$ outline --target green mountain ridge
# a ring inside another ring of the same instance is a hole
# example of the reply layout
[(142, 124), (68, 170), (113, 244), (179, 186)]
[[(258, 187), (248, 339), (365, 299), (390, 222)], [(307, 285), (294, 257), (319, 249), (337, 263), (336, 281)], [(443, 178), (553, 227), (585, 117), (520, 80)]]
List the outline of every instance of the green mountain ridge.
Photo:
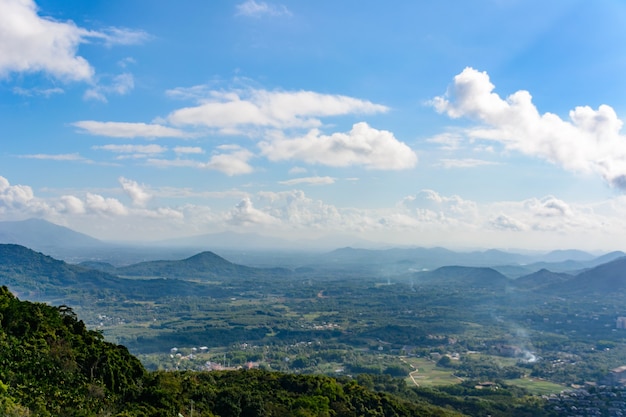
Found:
[(13, 292), (33, 300), (58, 300), (65, 302), (73, 298), (83, 299), (86, 295), (95, 299), (114, 297), (136, 299), (153, 299), (162, 296), (178, 295), (183, 296), (195, 295), (202, 296), (228, 296), (227, 292), (220, 288), (183, 280), (174, 282), (163, 278), (135, 280), (123, 279), (117, 276), (100, 270), (87, 268), (83, 266), (69, 264), (19, 245), (7, 244), (0, 244), (0, 283), (9, 287)]

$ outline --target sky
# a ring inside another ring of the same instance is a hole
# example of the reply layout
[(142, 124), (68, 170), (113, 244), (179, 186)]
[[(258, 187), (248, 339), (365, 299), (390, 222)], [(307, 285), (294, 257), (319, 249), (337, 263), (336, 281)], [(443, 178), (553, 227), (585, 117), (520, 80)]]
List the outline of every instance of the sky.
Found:
[(626, 3), (621, 0), (540, 0), (342, 1), (96, 0), (81, 2), (54, 0), (0, 0), (0, 221), (41, 218), (103, 240), (142, 242), (232, 231), (299, 241), (322, 239), (330, 245), (366, 241), (393, 246), (551, 250), (575, 248), (592, 251), (626, 250), (626, 135), (622, 126), (626, 111)]

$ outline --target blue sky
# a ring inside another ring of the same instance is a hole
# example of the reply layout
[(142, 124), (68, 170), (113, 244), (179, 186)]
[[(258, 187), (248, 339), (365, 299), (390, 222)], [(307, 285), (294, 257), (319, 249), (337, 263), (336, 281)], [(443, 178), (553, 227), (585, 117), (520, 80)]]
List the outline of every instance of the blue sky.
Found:
[(174, 1), (96, 0), (87, 2), (0, 0), (0, 221), (39, 217), (106, 240), (153, 240), (229, 231), (266, 235), (294, 240), (323, 238), (339, 246), (360, 239), (395, 245), (442, 246), (453, 248), (493, 248), (614, 250), (626, 248), (626, 137), (621, 126), (626, 112), (626, 4), (621, 1), (530, 0), (418, 1), (375, 2), (371, 1)]

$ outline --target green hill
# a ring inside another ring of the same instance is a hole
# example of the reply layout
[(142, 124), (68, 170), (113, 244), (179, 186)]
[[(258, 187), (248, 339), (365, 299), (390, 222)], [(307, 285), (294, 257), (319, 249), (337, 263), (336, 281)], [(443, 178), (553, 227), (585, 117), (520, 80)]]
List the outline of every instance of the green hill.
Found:
[(488, 391), (457, 387), (453, 392), (410, 388), (401, 380), (387, 376), (337, 380), (328, 376), (288, 374), (258, 370), (239, 370), (212, 372), (147, 372), (136, 358), (124, 347), (104, 341), (100, 333), (88, 329), (67, 306), (56, 307), (19, 300), (5, 287), (0, 287), (0, 416), (99, 416), (138, 417), (189, 416), (192, 408), (195, 417), (317, 416), (323, 417), (392, 416), (396, 417), (423, 416), (547, 416), (541, 402), (524, 400), (503, 387), (501, 391)]
[(197, 296), (222, 297), (231, 296), (228, 289), (200, 283), (178, 280), (169, 280), (164, 278), (135, 280), (122, 278), (103, 271), (66, 263), (19, 245), (9, 244), (0, 244), (0, 285), (5, 285), (21, 297), (35, 300), (68, 303), (71, 299), (83, 305), (87, 299), (147, 299), (154, 300), (163, 297), (196, 295)]
[(117, 268), (116, 273), (123, 276), (138, 277), (158, 277), (180, 279), (221, 280), (235, 278), (241, 278), (245, 279), (266, 276), (287, 276), (291, 275), (291, 271), (283, 268), (273, 268), (269, 269), (249, 267), (232, 263), (210, 251), (206, 251), (182, 260), (164, 261), (148, 261)]

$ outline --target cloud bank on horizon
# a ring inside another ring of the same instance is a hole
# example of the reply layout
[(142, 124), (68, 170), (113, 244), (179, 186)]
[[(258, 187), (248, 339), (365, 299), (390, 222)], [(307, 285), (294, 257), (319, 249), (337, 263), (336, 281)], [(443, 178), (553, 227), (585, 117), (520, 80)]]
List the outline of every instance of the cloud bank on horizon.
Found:
[[(189, 16), (189, 33), (176, 35), (131, 12), (122, 20), (114, 7), (89, 8), (73, 15), (62, 2), (47, 2), (48, 10), (41, 10), (33, 0), (0, 0), (0, 103), (6, 115), (0, 167), (0, 221), (40, 217), (104, 239), (160, 239), (231, 230), (248, 231), (298, 240), (333, 235), (348, 235), (391, 244), (462, 247), (489, 247), (618, 249), (626, 244), (626, 140), (618, 110), (603, 102), (593, 105), (554, 101), (555, 111), (540, 111), (549, 101), (524, 90), (523, 75), (508, 76), (503, 64), (488, 64), (513, 92), (507, 95), (499, 94), (487, 71), (477, 66), (441, 64), (451, 74), (448, 80), (399, 74), (400, 82), (387, 77), (383, 91), (376, 82), (389, 68), (380, 63), (350, 67), (347, 57), (360, 60), (359, 50), (342, 49), (340, 36), (327, 40), (315, 26), (317, 14), (300, 7), (249, 0), (228, 8), (206, 6), (215, 26), (225, 21), (234, 28), (230, 32), (222, 27), (223, 43), (210, 45), (229, 62), (230, 70), (218, 70), (216, 62), (199, 59), (202, 45), (188, 37), (204, 26)], [(437, 32), (433, 25), (411, 35), (424, 54), (445, 51), (443, 39), (459, 44), (473, 41), (464, 34)], [(310, 66), (334, 63), (336, 74), (279, 72), (304, 58)], [(376, 53), (413, 69), (433, 73), (386, 43)], [(351, 69), (359, 80), (347, 89), (334, 82), (343, 77), (341, 64)], [(307, 57), (287, 55), (314, 41), (325, 46)], [(187, 48), (173, 71), (164, 52), (180, 54), (179, 44)], [(375, 10), (364, 6), (362, 19), (379, 19)], [(563, 4), (552, 12), (562, 18), (572, 12)], [(494, 37), (489, 46), (509, 50)], [(531, 36), (548, 32), (545, 21)], [(445, 10), (427, 10), (437, 21)], [(270, 65), (266, 61), (275, 49), (281, 52)], [(328, 23), (328, 32), (349, 33)], [(501, 4), (503, 16), (514, 12)], [(105, 27), (87, 28), (95, 20)], [(169, 13), (156, 7), (154, 14)], [(338, 22), (344, 11), (336, 9)], [(376, 42), (362, 44), (376, 49)]]

